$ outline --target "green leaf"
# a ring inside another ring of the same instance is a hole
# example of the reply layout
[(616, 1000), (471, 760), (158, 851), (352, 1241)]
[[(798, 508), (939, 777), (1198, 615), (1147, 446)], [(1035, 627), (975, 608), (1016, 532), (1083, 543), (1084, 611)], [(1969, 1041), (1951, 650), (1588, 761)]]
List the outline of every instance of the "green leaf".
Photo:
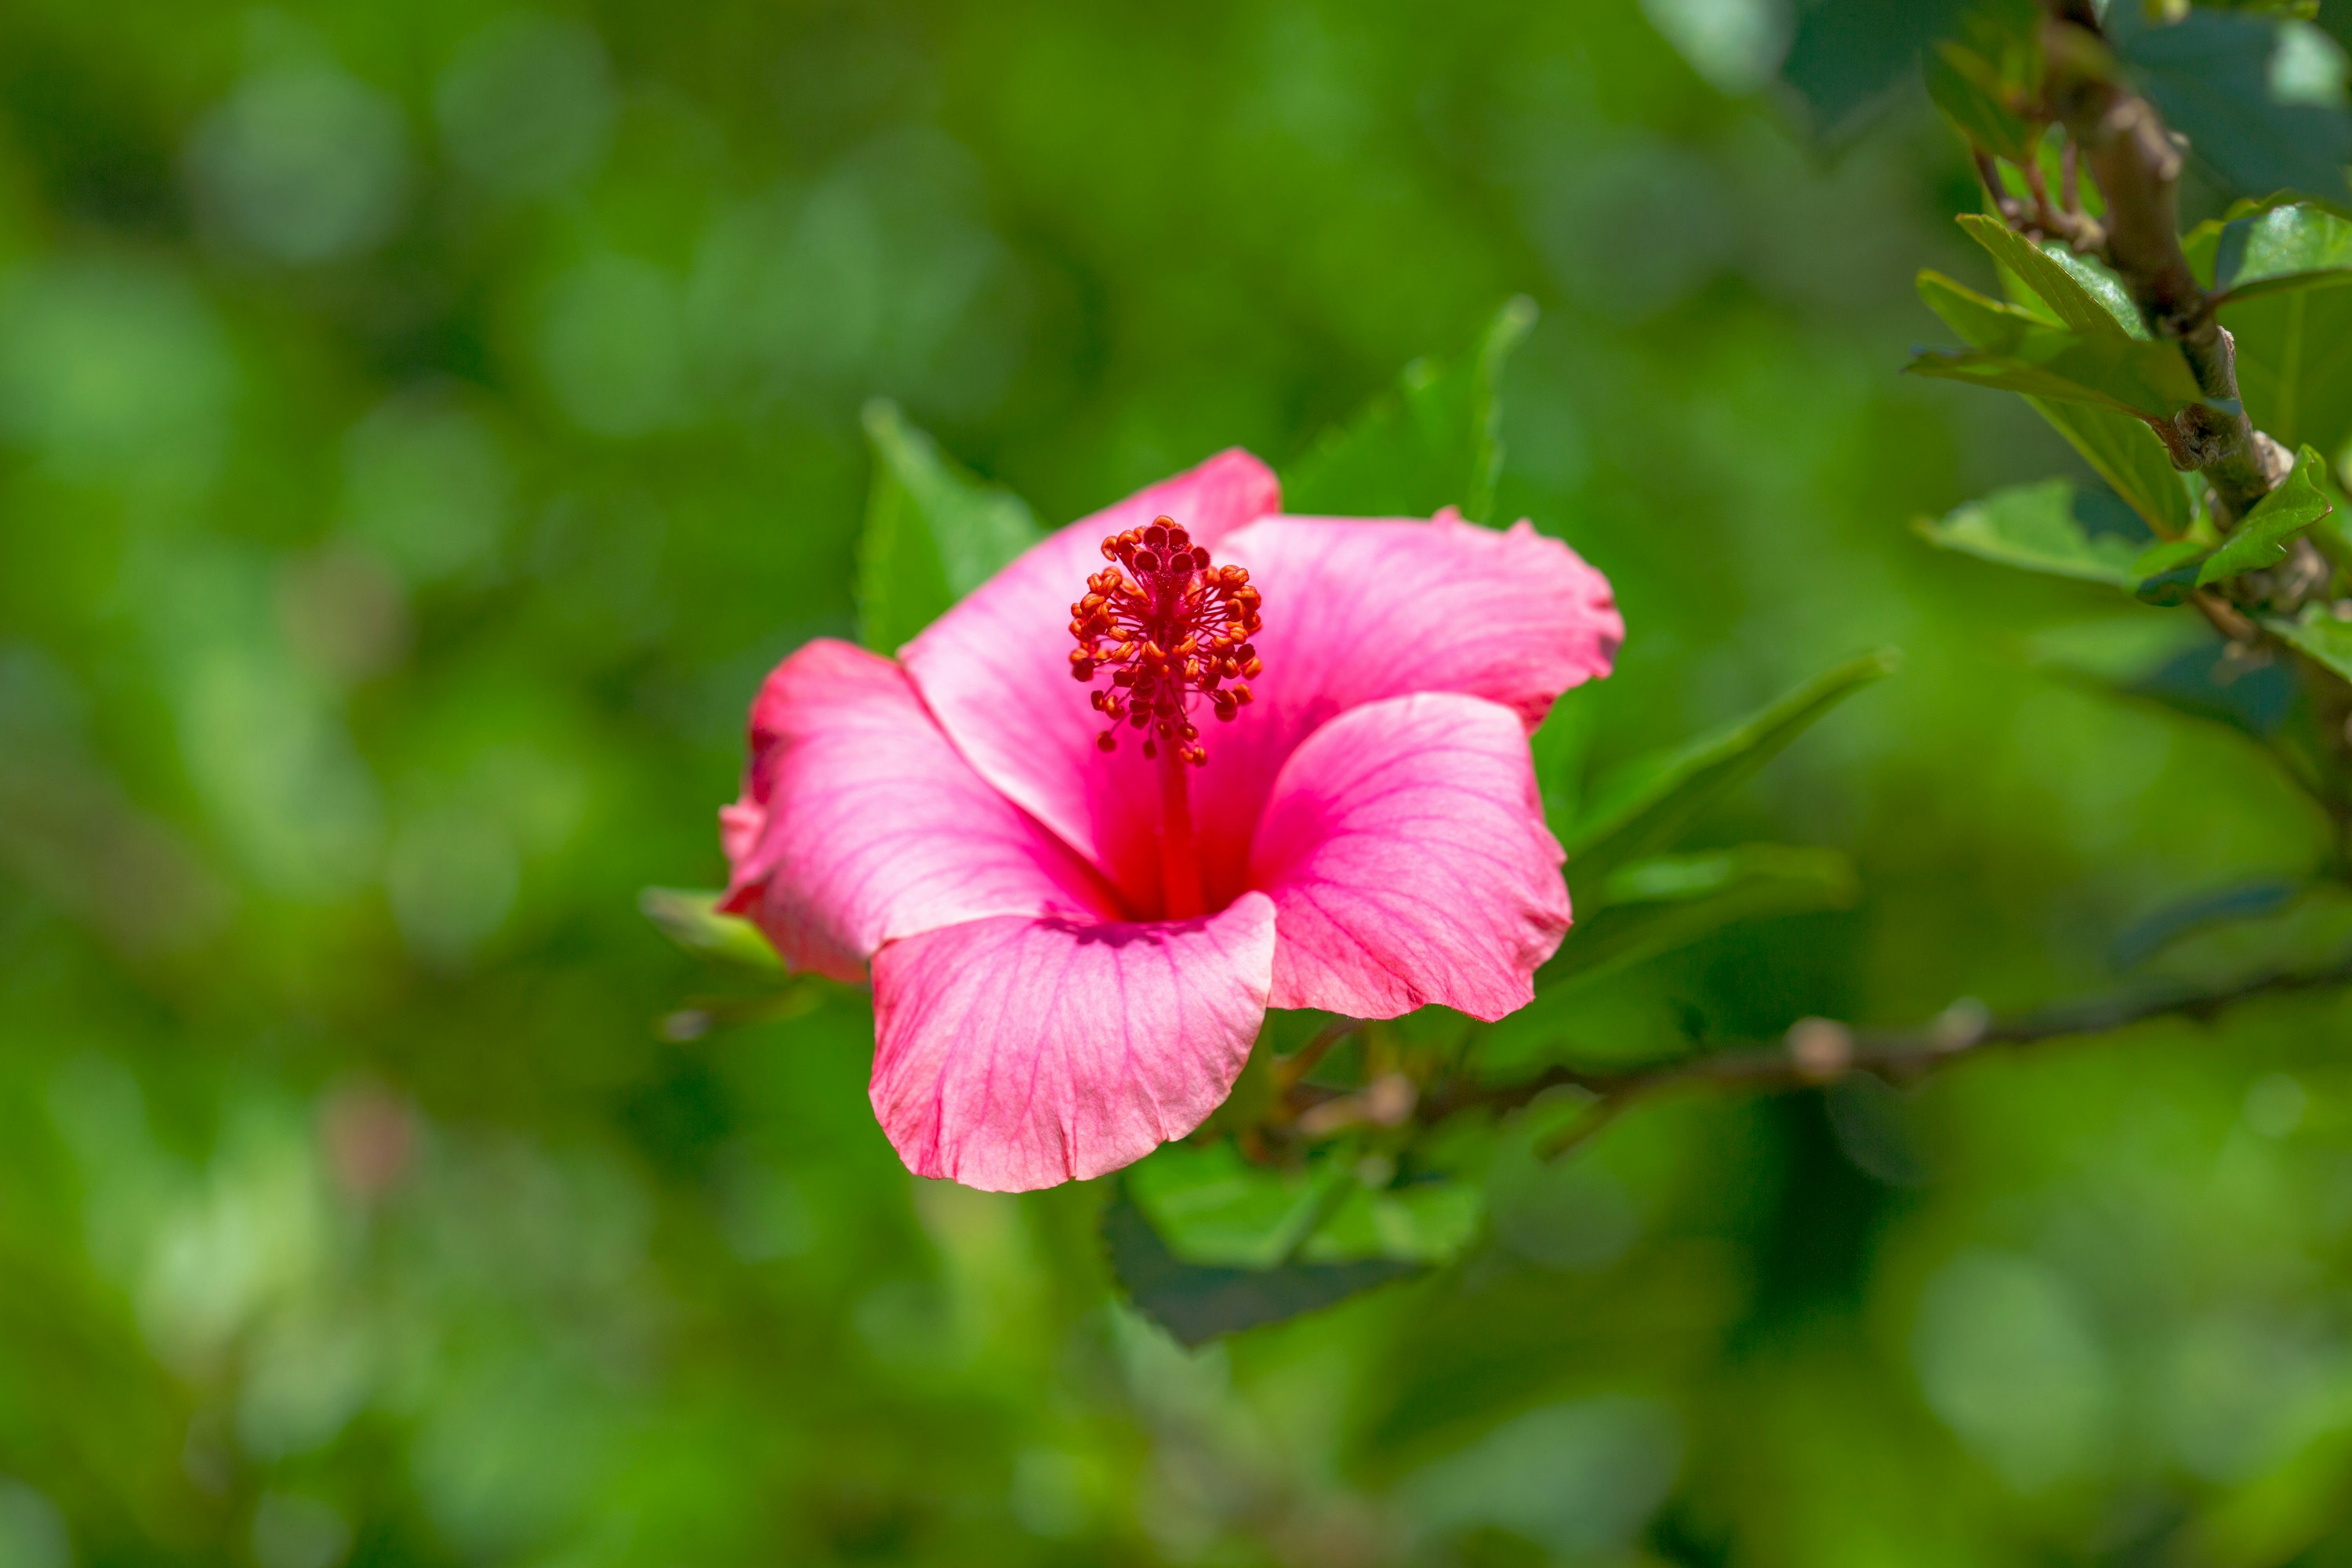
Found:
[(2150, 26), (2137, 5), (2110, 5), (2106, 19), (2110, 42), (2172, 129), (2187, 137), (2192, 154), (2236, 195), (2260, 198), (2286, 188), (2337, 203), (2352, 197), (2344, 167), (2352, 158), (2352, 119), (2339, 106), (2279, 101), (2273, 95), (2269, 66), (2280, 40), (2277, 23), (2198, 7), (2172, 25)]
[(2132, 970), (2170, 946), (2193, 936), (2237, 923), (2267, 919), (2288, 910), (2313, 889), (2310, 883), (2273, 877), (2235, 883), (2176, 900), (2133, 922), (2116, 937), (2107, 955), (2109, 967), (2119, 972)]
[(1548, 818), (1557, 829), (1574, 821), (1581, 801), (1585, 771), (1596, 729), (1599, 708), (1596, 689), (1590, 683), (1563, 693), (1555, 702), (1549, 715), (1529, 739), (1538, 788)]
[(2171, 712), (2223, 726), (2266, 745), (2277, 741), (2294, 724), (2302, 699), (2301, 688), (2285, 661), (2244, 659), (2195, 617), (2136, 616), (2042, 633), (2027, 646), (2033, 666), (2102, 693), (2155, 705)]
[(1907, 76), (1924, 46), (1951, 31), (1964, 0), (1818, 0), (1799, 11), (1794, 31), (1780, 67), (1780, 77), (1806, 103), (1816, 136), (1834, 142), (1849, 137)]
[(2305, 446), (2293, 472), (2237, 524), (2202, 564), (2196, 581), (2202, 586), (2284, 560), (2294, 538), (2334, 510), (2326, 491), (2326, 471), (2325, 462), (2315, 449)]
[(1027, 506), (1009, 491), (982, 482), (943, 456), (931, 437), (906, 423), (895, 404), (878, 398), (866, 405), (863, 418), (876, 465), (858, 561), (857, 594), (860, 640), (871, 649), (891, 653), (1043, 536)]
[(1583, 818), (1562, 837), (1570, 854), (1569, 873), (1573, 888), (1600, 888), (1617, 868), (1664, 848), (1711, 804), (1754, 775), (1795, 738), (1854, 691), (1891, 672), (1900, 660), (1897, 652), (1885, 648), (1836, 666), (1738, 723), (1686, 746), (1625, 763), (1601, 781)]
[(1335, 1160), (1303, 1170), (1274, 1170), (1244, 1160), (1232, 1141), (1221, 1140), (1212, 1144), (1169, 1143), (1127, 1169), (1126, 1191), (1177, 1258), (1190, 1264), (1255, 1268), (1271, 1268), (1294, 1254), (1312, 1228), (1328, 1214), (1349, 1175)]
[(1996, 263), (2049, 307), (2060, 325), (2094, 337), (2120, 335), (2146, 339), (2148, 334), (2121, 282), (2058, 246), (2044, 247), (2018, 234), (2000, 219), (1981, 214), (1963, 214), (1956, 220), (1992, 258)]
[(1289, 1262), (1266, 1270), (1192, 1265), (1178, 1259), (1121, 1184), (1104, 1212), (1102, 1231), (1111, 1269), (1135, 1305), (1186, 1346), (1196, 1347), (1222, 1335), (1299, 1316), (1368, 1290), (1427, 1272), (1427, 1264), (1382, 1258), (1339, 1264)]
[(1921, 521), (1920, 532), (1935, 545), (2021, 569), (2131, 589), (2147, 574), (2135, 567), (2149, 542), (2146, 528), (2117, 500), (2100, 492), (2080, 489), (2065, 479), (2054, 479), (2003, 490), (1958, 508), (1938, 521)]
[(2225, 300), (2224, 321), (2236, 341), (2238, 377), (2246, 409), (2256, 426), (2289, 447), (2309, 444), (2332, 453), (2352, 439), (2352, 289), (2319, 286)]
[(2265, 627), (2304, 654), (2342, 678), (2352, 681), (2352, 624), (2337, 620), (2326, 605), (2314, 605), (2305, 606), (2299, 619), (2272, 618), (2264, 622)]
[(658, 888), (645, 888), (639, 897), (640, 910), (671, 941), (687, 952), (755, 969), (776, 972), (784, 967), (772, 947), (751, 921), (717, 911), (720, 893)]
[(1990, 349), (2032, 328), (2052, 324), (2048, 319), (2021, 306), (1992, 300), (1933, 269), (1922, 269), (1915, 283), (1922, 300), (1968, 346), (1978, 349)]
[(1292, 513), (1423, 517), (1452, 505), (1473, 521), (1489, 522), (1504, 453), (1499, 435), (1499, 383), (1509, 356), (1535, 324), (1538, 310), (1532, 300), (1514, 297), (1498, 310), (1470, 355), (1452, 364), (1422, 358), (1406, 366), (1396, 386), (1346, 425), (1328, 431), (1281, 477), (1285, 506)]
[(2189, 404), (2205, 401), (2177, 346), (2169, 342), (2073, 331), (2038, 321), (2011, 331), (2002, 342), (1958, 353), (1930, 351), (1917, 354), (1906, 368), (1914, 374), (1955, 380), (2053, 400), (2102, 406), (2154, 422), (2165, 421)]
[(1925, 75), (1929, 96), (1958, 132), (1971, 143), (2012, 163), (2024, 163), (2033, 157), (2037, 128), (2028, 122), (2021, 111), (2021, 97), (1992, 61), (1974, 49), (1947, 39), (1927, 49), (1925, 58)]
[(2216, 239), (2212, 270), (2213, 284), (2221, 291), (2220, 306), (2284, 290), (2352, 285), (2352, 223), (2311, 204), (2288, 204), (2233, 219), (2221, 226)]
[(1341, 1264), (1374, 1258), (1402, 1262), (1443, 1263), (1459, 1255), (1476, 1237), (1486, 1214), (1485, 1191), (1478, 1182), (1444, 1178), (1377, 1187), (1360, 1182), (1349, 1184), (1328, 1217), (1308, 1236), (1297, 1255), (1303, 1263)]
[(1466, 1245), (1484, 1214), (1478, 1184), (1439, 1178), (1391, 1186), (1392, 1171), (1376, 1163), (1372, 1182), (1360, 1178), (1352, 1152), (1337, 1150), (1299, 1169), (1275, 1169), (1245, 1160), (1231, 1141), (1167, 1144), (1127, 1170), (1124, 1189), (1177, 1261), (1192, 1266), (1268, 1269), (1293, 1260), (1336, 1264), (1379, 1258), (1416, 1262), (1444, 1261)]
[[(2195, 520), (2189, 494), (2162, 443), (2141, 418), (2103, 407), (2029, 397), (2027, 402), (2069, 441), (2098, 475), (2121, 495), (2156, 532), (2171, 538), (2188, 531)], [(1931, 270), (1920, 273), (1917, 286), (1923, 300), (1971, 348), (1988, 348), (2021, 323), (2032, 325), (2036, 319), (2028, 311), (1988, 299)]]
[(1859, 896), (1859, 883), (1850, 859), (1835, 849), (1756, 844), (1701, 853), (1656, 857), (1619, 865), (1595, 884), (1585, 879), (1575, 887), (1579, 917), (1556, 956), (1541, 972), (1547, 986), (1572, 978), (1590, 979), (1690, 944), (1725, 926), (1747, 920), (1850, 907)]

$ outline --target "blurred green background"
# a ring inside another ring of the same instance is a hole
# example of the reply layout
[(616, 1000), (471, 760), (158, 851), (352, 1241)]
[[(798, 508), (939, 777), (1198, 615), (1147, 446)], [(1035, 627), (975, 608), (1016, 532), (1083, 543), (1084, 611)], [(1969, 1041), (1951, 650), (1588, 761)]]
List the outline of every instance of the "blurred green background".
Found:
[[(2231, 737), (2034, 672), (2030, 648), (2152, 615), (1925, 549), (1909, 521), (2073, 460), (2014, 401), (1897, 377), (1906, 346), (1942, 335), (1910, 291), (1918, 265), (1990, 284), (1948, 216), (1978, 200), (1961, 156), (1912, 92), (1834, 163), (1808, 151), (1767, 83), (1790, 19), (1767, 0), (1457, 5), (645, 4), (536, 13), (480, 0), (284, 7), (13, 0), (0, 11), (0, 1564), (1546, 1563), (2329, 1563), (2352, 1560), (2352, 1099), (2333, 997), (1966, 1065), (1905, 1094), (1868, 1081), (1773, 1099), (1693, 1097), (1636, 1110), (1572, 1161), (1498, 1184), (1489, 1235), (1452, 1268), (1192, 1352), (1116, 1300), (1096, 1234), (1100, 1186), (1001, 1198), (908, 1178), (866, 1107), (871, 1017), (855, 994), (683, 1040), (656, 1026), (707, 978), (636, 913), (644, 884), (716, 885), (748, 699), (782, 653), (852, 626), (852, 555), (868, 471), (858, 409), (876, 394), (1058, 522), (1234, 442), (1284, 461), (1426, 353), (1456, 353), (1515, 291), (1545, 310), (1507, 383), (1502, 509), (1567, 538), (1613, 578), (1631, 629), (1619, 675), (1593, 693), (1603, 759), (1681, 739), (1863, 647), (1899, 644), (1909, 662), (1768, 771), (1707, 832), (1843, 847), (1866, 878), (1859, 910), (1744, 925), (1596, 992), (1563, 1048), (1620, 1059), (1654, 1048), (1662, 1018), (1713, 1041), (1764, 1037), (1806, 1014), (1907, 1023), (1970, 994), (2000, 1010), (2111, 985), (2115, 938), (2168, 899), (2311, 862), (2313, 813)], [(2166, 962), (2228, 971), (2224, 938)]]

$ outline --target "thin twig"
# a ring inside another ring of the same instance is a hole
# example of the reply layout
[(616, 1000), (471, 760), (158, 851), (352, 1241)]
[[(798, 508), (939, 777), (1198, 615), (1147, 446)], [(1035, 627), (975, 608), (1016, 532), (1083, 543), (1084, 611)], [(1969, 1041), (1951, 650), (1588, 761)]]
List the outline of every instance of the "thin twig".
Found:
[(1559, 1089), (1578, 1089), (1598, 1098), (1586, 1117), (1565, 1131), (1547, 1152), (1554, 1153), (1582, 1141), (1633, 1103), (1664, 1092), (1700, 1087), (1732, 1088), (1770, 1092), (1822, 1084), (1863, 1071), (1899, 1083), (1914, 1081), (1934, 1068), (1991, 1047), (2011, 1047), (2105, 1035), (2164, 1017), (2206, 1022), (2247, 1001), (2352, 985), (2352, 954), (2321, 967), (2265, 972), (2219, 988), (2185, 988), (2061, 1005), (2005, 1022), (1990, 1020), (1975, 1004), (1959, 1004), (1923, 1028), (1857, 1032), (1826, 1019), (1803, 1019), (1776, 1046), (1737, 1048), (1632, 1068), (1606, 1069), (1560, 1066), (1514, 1085), (1486, 1086), (1456, 1080), (1423, 1097), (1420, 1119), (1431, 1124), (1471, 1109), (1509, 1112)]
[(2199, 283), (2180, 246), (2177, 191), (2183, 156), (2153, 105), (2121, 83), (2095, 14), (2084, 0), (2046, 0), (2050, 15), (2042, 34), (2049, 105), (2083, 156), (2106, 203), (2106, 221), (2100, 226), (2103, 256), (2124, 282), (2151, 332), (2179, 344), (2206, 401), (2182, 410), (2166, 441), (2178, 466), (2202, 470), (2214, 488), (2225, 522), (2242, 516), (2284, 478), (2288, 465), (2282, 448), (2254, 430), (2240, 404), (2232, 340), (2215, 314), (2213, 299)]

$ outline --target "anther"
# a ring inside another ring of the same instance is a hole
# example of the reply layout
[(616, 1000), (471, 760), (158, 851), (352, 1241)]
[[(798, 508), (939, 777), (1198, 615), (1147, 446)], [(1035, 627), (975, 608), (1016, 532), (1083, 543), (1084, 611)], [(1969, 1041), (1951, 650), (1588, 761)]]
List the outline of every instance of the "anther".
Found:
[(1163, 737), (1181, 759), (1196, 766), (1205, 761), (1197, 727), (1185, 717), (1192, 697), (1204, 697), (1220, 721), (1229, 721), (1250, 699), (1248, 688), (1232, 683), (1263, 673), (1250, 638), (1261, 629), (1260, 595), (1243, 566), (1213, 566), (1207, 547), (1193, 543), (1185, 529), (1165, 516), (1104, 539), (1100, 552), (1113, 565), (1088, 577), (1086, 595), (1071, 606), (1071, 631), (1077, 644), (1069, 659), (1074, 679), (1090, 682), (1106, 667), (1111, 673), (1110, 689), (1094, 692), (1091, 705), (1111, 721), (1096, 743), (1110, 751), (1121, 721), (1142, 731), (1145, 755), (1154, 756)]

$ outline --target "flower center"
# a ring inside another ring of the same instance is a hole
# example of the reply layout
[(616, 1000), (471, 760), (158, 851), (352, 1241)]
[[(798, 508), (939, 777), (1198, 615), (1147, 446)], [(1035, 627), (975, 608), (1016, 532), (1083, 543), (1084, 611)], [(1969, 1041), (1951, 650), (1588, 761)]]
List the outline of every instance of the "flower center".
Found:
[(1261, 627), (1259, 595), (1243, 566), (1212, 566), (1208, 549), (1192, 542), (1186, 531), (1163, 515), (1146, 526), (1105, 538), (1102, 555), (1115, 563), (1087, 579), (1088, 593), (1072, 606), (1071, 631), (1078, 645), (1069, 657), (1074, 678), (1090, 682), (1099, 668), (1111, 670), (1110, 687), (1091, 693), (1091, 705), (1110, 721), (1096, 743), (1106, 752), (1114, 750), (1121, 724), (1141, 731), (1146, 758), (1168, 749), (1181, 762), (1201, 765), (1207, 758), (1187, 710), (1195, 693), (1207, 700), (1219, 720), (1230, 721), (1252, 696), (1244, 679), (1262, 673), (1250, 639)]
[(1109, 722), (1096, 742), (1105, 752), (1114, 751), (1121, 725), (1140, 731), (1143, 755), (1158, 759), (1162, 915), (1175, 921), (1203, 913), (1202, 881), (1189, 805), (1186, 773), (1207, 760), (1189, 709), (1195, 695), (1206, 700), (1220, 721), (1231, 721), (1252, 696), (1244, 678), (1256, 678), (1263, 668), (1249, 640), (1260, 628), (1260, 595), (1241, 566), (1213, 567), (1207, 548), (1193, 544), (1185, 530), (1163, 515), (1149, 525), (1105, 538), (1100, 550), (1112, 565), (1087, 579), (1087, 594), (1073, 605), (1070, 629), (1078, 645), (1069, 655), (1073, 676), (1087, 683), (1103, 668), (1111, 670), (1109, 688), (1092, 690), (1090, 702)]

